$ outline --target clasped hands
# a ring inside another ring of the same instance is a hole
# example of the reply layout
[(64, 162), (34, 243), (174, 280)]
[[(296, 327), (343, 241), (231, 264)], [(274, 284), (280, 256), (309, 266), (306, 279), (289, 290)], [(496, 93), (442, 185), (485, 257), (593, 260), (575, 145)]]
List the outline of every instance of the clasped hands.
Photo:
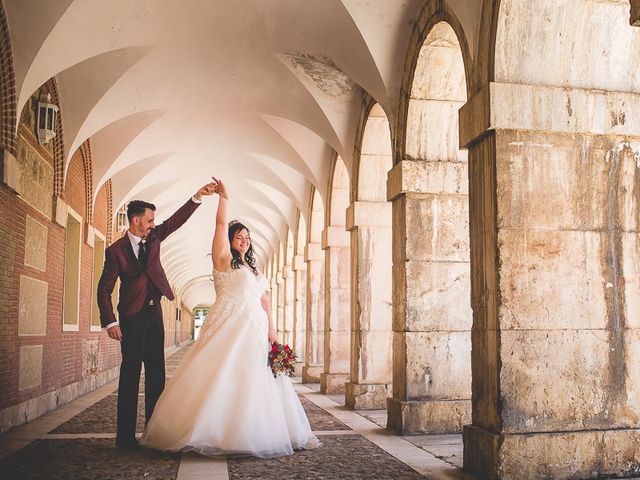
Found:
[(200, 200), (202, 196), (213, 195), (211, 194), (216, 193), (223, 198), (228, 199), (228, 195), (224, 184), (221, 179), (217, 179), (212, 176), (213, 182), (207, 184), (200, 188), (194, 196), (197, 200)]

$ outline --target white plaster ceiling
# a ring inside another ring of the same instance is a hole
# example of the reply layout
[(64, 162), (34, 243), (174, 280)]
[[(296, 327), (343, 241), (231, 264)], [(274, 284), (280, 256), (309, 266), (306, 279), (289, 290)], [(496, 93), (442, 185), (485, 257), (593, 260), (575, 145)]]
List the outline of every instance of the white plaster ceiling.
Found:
[[(32, 93), (54, 75), (59, 87), (67, 160), (87, 138), (91, 138), (95, 193), (112, 177), (115, 208), (137, 197), (156, 203), (158, 220), (164, 219), (213, 175), (227, 182), (232, 200), (231, 216), (249, 224), (260, 259), (264, 264), (285, 238), (288, 226), (294, 229), (299, 208), (306, 218), (313, 186), (326, 202), (330, 160), (337, 151), (350, 171), (363, 90), (375, 98), (394, 125), (393, 117), (407, 54), (407, 43), (422, 0), (4, 0), (13, 50), (19, 112)], [(212, 298), (209, 253), (216, 201), (207, 199), (189, 222), (163, 245), (163, 261), (172, 284), (188, 307), (210, 302)], [(457, 10), (474, 52), (481, 0), (453, 0), (450, 6)]]

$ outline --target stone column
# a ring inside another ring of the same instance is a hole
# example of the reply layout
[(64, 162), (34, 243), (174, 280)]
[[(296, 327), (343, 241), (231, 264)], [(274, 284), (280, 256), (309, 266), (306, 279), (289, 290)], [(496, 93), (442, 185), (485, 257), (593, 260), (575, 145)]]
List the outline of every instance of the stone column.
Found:
[(293, 259), (293, 263), (292, 267), (294, 276), (294, 315), (293, 338), (293, 346), (294, 350), (298, 356), (298, 362), (304, 362), (305, 357), (306, 335), (306, 294), (307, 266), (302, 255), (296, 255)]
[(290, 265), (285, 265), (283, 273), (284, 307), (283, 308), (283, 335), (282, 342), (292, 347), (293, 345), (294, 304), (295, 295), (294, 288), (294, 275)]
[(379, 409), (386, 408), (387, 399), (391, 394), (392, 374), (392, 323), (391, 280), (392, 273), (391, 210), (391, 202), (368, 201), (352, 203), (347, 211), (347, 228), (350, 232), (351, 240), (351, 280), (350, 313), (351, 319), (350, 380), (346, 385), (346, 406), (355, 409)]
[(388, 427), (401, 434), (459, 432), (470, 419), (471, 376), (470, 345), (472, 315), (470, 305), (470, 279), (468, 219), (467, 162), (451, 160), (402, 160), (388, 174), (388, 197), (392, 202), (393, 230), (393, 397), (388, 402)]
[(468, 102), (460, 112), (461, 143), (468, 146), (470, 152), (473, 334), (473, 424), (464, 428), (464, 468), (492, 479), (589, 478), (606, 475), (635, 476), (640, 472), (640, 179), (640, 94), (564, 88), (492, 83)]
[(284, 278), (282, 270), (278, 270), (276, 274), (277, 296), (277, 316), (276, 329), (278, 337), (281, 343), (284, 339), (285, 331), (285, 291)]
[(325, 327), (324, 310), (324, 255), (320, 243), (308, 243), (305, 248), (305, 262), (307, 266), (306, 299), (306, 331), (305, 362), (303, 369), (303, 383), (319, 383), (321, 374), (324, 369), (324, 331)]
[(278, 311), (277, 307), (278, 297), (278, 292), (275, 272), (272, 272), (272, 276), (269, 282), (270, 286), (270, 303), (272, 314), (272, 321), (277, 333), (278, 329), (278, 324), (277, 326), (278, 317), (277, 313)]
[(323, 249), (325, 253), (325, 310), (324, 371), (321, 376), (321, 394), (336, 394), (345, 392), (345, 383), (349, 380), (350, 357), (350, 315), (349, 290), (350, 278), (349, 247), (349, 235), (343, 226), (330, 226), (323, 231)]

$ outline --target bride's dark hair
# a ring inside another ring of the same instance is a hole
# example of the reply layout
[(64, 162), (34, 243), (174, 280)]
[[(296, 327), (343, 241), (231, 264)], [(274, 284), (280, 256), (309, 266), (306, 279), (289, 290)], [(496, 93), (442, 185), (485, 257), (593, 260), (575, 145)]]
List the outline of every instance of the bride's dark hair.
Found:
[[(236, 221), (229, 222), (228, 233), (229, 243), (232, 256), (231, 265), (232, 268), (237, 269), (241, 267), (243, 263), (240, 252), (235, 249), (231, 246), (234, 237), (236, 233), (244, 229), (248, 231), (246, 232), (250, 235), (249, 229), (241, 223)], [(252, 244), (251, 242), (249, 248), (243, 257), (245, 261), (256, 275), (259, 273), (255, 265), (254, 253)]]

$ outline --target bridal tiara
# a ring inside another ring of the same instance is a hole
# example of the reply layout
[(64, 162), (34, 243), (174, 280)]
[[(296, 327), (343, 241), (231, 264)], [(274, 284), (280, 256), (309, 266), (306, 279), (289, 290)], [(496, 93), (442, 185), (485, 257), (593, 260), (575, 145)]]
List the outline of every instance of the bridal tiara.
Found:
[(228, 223), (228, 227), (230, 227), (241, 222), (237, 221), (239, 220), (234, 219), (232, 220)]

